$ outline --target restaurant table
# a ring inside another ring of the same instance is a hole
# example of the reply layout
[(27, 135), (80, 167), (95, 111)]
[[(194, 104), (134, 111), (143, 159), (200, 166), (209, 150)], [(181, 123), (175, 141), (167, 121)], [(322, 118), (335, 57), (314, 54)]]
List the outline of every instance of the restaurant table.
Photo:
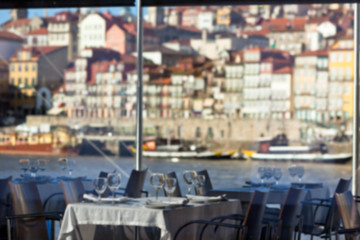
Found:
[[(252, 194), (255, 190), (264, 191), (269, 191), (267, 203), (270, 206), (278, 205), (279, 209), (281, 204), (282, 204), (285, 198), (288, 189), (291, 185), (279, 185), (281, 186), (263, 187), (256, 187), (248, 186), (233, 188), (226, 188), (209, 190), (208, 195), (210, 196), (214, 196), (226, 194), (227, 197), (232, 198), (239, 199), (242, 204), (242, 208), (245, 210), (247, 206), (250, 201)], [(302, 200), (308, 200), (314, 198), (328, 198), (330, 195), (328, 187), (323, 187), (321, 184), (316, 187), (307, 188), (305, 184)], [(314, 223), (314, 219), (313, 215), (315, 207), (308, 205), (303, 205), (299, 208), (299, 212), (303, 217), (303, 222), (304, 226), (312, 226)], [(319, 210), (316, 216), (316, 220), (319, 220), (325, 217), (324, 213), (327, 209), (319, 209)]]
[[(146, 201), (153, 198), (142, 198), (138, 199), (131, 199), (128, 202), (111, 204), (112, 203), (81, 203), (69, 204), (66, 209), (60, 231), (59, 236), (59, 240), (90, 239), (97, 239), (97, 236), (105, 236), (99, 233), (99, 228), (109, 226), (115, 226), (119, 228), (122, 226), (155, 227), (160, 229), (160, 234), (159, 238), (162, 240), (168, 239), (172, 239), (180, 226), (192, 220), (201, 219), (211, 219), (216, 216), (242, 212), (240, 201), (235, 199), (231, 199), (226, 201), (195, 203), (189, 203), (183, 206), (173, 208), (155, 209), (146, 207)], [(187, 239), (185, 240), (195, 239), (199, 233), (201, 226), (194, 225), (183, 231), (179, 239)], [(224, 231), (223, 234), (234, 234), (235, 230), (231, 229), (231, 231)], [(172, 201), (180, 200), (182, 198), (172, 198)], [(231, 236), (226, 235), (223, 239), (226, 239)], [(116, 239), (124, 239), (120, 237)], [(160, 200), (164, 198), (159, 197)]]

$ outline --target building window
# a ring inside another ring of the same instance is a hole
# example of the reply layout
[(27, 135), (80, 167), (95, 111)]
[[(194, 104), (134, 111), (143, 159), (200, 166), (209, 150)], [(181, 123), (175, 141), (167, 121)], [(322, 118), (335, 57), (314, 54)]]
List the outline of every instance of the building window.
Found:
[(201, 129), (202, 128), (198, 127), (196, 129), (196, 138), (201, 138)]

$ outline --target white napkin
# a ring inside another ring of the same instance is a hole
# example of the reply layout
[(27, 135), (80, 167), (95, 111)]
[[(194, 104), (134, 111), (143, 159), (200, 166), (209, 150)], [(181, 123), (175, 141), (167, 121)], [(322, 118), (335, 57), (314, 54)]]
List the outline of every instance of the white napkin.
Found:
[(146, 200), (146, 204), (150, 205), (153, 204), (157, 204), (174, 205), (184, 205), (188, 203), (189, 201), (188, 199), (184, 198), (183, 199), (179, 199), (165, 200), (160, 200), (148, 199)]
[(220, 201), (226, 198), (226, 196), (225, 195), (213, 196), (207, 196), (195, 195), (191, 195), (187, 194), (186, 197), (191, 201)]
[[(100, 197), (100, 201), (105, 202), (112, 202), (112, 201), (120, 203), (118, 202), (124, 202), (128, 200), (130, 198), (126, 197), (117, 197), (115, 198), (110, 197), (106, 198), (101, 198)], [(83, 196), (84, 199), (95, 202), (98, 201), (99, 201), (98, 197), (92, 194), (86, 194), (86, 192)]]

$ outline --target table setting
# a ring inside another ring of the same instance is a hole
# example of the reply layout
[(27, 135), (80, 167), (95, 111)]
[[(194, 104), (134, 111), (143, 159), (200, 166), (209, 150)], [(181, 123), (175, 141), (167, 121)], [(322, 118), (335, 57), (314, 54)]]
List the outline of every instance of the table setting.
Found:
[[(59, 240), (66, 239), (89, 239), (95, 237), (91, 234), (99, 231), (100, 226), (104, 225), (108, 225), (120, 227), (127, 226), (150, 227), (155, 227), (160, 229), (160, 239), (171, 239), (178, 228), (183, 224), (194, 219), (210, 219), (214, 216), (233, 213), (242, 211), (240, 201), (232, 199), (227, 199), (225, 195), (213, 196), (206, 196), (192, 195), (190, 191), (185, 197), (175, 197), (170, 195), (175, 191), (176, 178), (166, 178), (164, 174), (160, 173), (152, 173), (149, 180), (155, 191), (155, 196), (143, 198), (132, 198), (124, 196), (117, 196), (116, 191), (120, 185), (121, 179), (120, 174), (110, 175), (106, 178), (95, 178), (93, 181), (93, 187), (97, 194), (84, 194), (84, 202), (69, 204), (66, 209), (59, 235)], [(201, 187), (204, 179), (200, 176), (199, 180), (191, 180), (193, 186)], [(188, 239), (195, 239), (198, 229), (191, 229), (192, 233)], [(106, 196), (101, 196), (108, 186), (113, 194)], [(159, 196), (159, 189), (164, 189), (169, 196)]]

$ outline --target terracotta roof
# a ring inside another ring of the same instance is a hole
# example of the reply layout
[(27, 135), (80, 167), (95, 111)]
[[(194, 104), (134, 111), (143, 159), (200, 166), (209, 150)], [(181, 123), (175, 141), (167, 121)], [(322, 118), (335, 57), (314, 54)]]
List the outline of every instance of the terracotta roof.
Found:
[(293, 72), (293, 68), (291, 67), (287, 67), (289, 66), (278, 69), (273, 72), (275, 74), (286, 74), (291, 73)]
[[(22, 51), (31, 51), (32, 55), (31, 57), (34, 58), (38, 58), (49, 53), (65, 47), (59, 46), (42, 46), (40, 47), (29, 47), (18, 49), (17, 52)], [(16, 53), (11, 57), (16, 59), (17, 57)]]
[(47, 29), (44, 27), (42, 28), (40, 28), (40, 29), (29, 32), (27, 35), (44, 35), (48, 33)]
[(6, 28), (9, 28), (15, 26), (28, 25), (30, 23), (31, 19), (27, 18), (23, 18), (25, 19), (20, 19), (12, 21), (9, 21), (3, 24), (2, 26)]
[(13, 33), (6, 31), (0, 31), (0, 39), (6, 39), (10, 40), (19, 41), (21, 42), (25, 40), (21, 37)]
[(171, 84), (171, 78), (158, 78), (160, 79), (153, 80), (149, 83), (153, 84), (166, 85)]
[(316, 51), (308, 51), (301, 53), (295, 56), (328, 56), (328, 51), (324, 50), (320, 50)]

